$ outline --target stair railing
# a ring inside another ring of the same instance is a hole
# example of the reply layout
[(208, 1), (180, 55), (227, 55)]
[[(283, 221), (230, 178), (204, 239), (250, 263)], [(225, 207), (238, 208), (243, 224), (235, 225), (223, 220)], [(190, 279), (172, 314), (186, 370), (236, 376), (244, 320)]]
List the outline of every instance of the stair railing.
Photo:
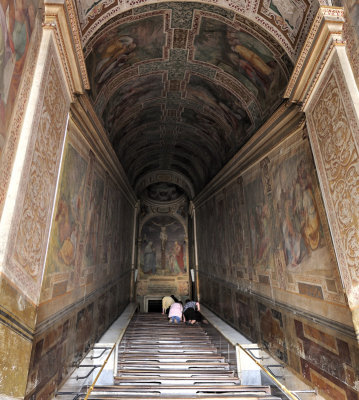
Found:
[(117, 356), (118, 351), (118, 347), (122, 339), (127, 328), (127, 326), (123, 328), (122, 328), (120, 332), (119, 336), (117, 340), (112, 347), (110, 351), (102, 365), (94, 380), (92, 384), (89, 388), (84, 399), (85, 400), (87, 400), (92, 392), (96, 384), (96, 383), (100, 376), (108, 361), (114, 350), (115, 350), (114, 356), (115, 360), (114, 365), (114, 369), (116, 368), (117, 364), (117, 360), (118, 354)]
[(238, 377), (240, 377), (243, 370), (242, 366), (241, 357), (248, 356), (274, 383), (289, 399), (296, 400), (301, 400), (297, 393), (311, 393), (316, 394), (316, 390), (296, 390), (291, 391), (277, 379), (280, 377), (275, 375), (271, 369), (272, 368), (276, 367), (280, 368), (284, 368), (284, 366), (280, 364), (270, 365), (265, 366), (261, 364), (258, 360), (262, 360), (262, 357), (258, 357), (254, 352), (262, 349), (258, 348), (259, 347), (253, 348), (249, 347), (237, 343), (235, 347), (236, 349), (236, 357)]

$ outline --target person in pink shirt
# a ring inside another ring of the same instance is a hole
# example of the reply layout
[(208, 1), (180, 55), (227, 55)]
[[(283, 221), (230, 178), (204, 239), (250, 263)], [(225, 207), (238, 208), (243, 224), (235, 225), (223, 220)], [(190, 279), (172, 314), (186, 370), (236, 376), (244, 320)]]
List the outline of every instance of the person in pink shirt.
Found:
[(182, 302), (175, 302), (170, 306), (169, 315), (168, 313), (169, 323), (177, 323), (177, 324), (181, 322), (183, 318), (183, 307)]

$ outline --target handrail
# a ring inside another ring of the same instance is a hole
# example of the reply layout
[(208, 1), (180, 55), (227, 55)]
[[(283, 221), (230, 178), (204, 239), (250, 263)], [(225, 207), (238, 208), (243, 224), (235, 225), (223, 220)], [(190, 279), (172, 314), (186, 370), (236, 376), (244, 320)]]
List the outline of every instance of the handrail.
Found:
[[(254, 356), (241, 345), (241, 344), (237, 343), (235, 346), (245, 352), (255, 363), (257, 365), (271, 378), (274, 382), (290, 399), (294, 400), (298, 400), (300, 398), (294, 393), (293, 393), (289, 390), (280, 382), (278, 380), (271, 372), (260, 363), (258, 362)], [(237, 365), (239, 365), (239, 359), (238, 352), (236, 352), (237, 358)]]
[(118, 345), (121, 341), (127, 328), (128, 327), (124, 327), (121, 331), (117, 340), (112, 347), (101, 368), (95, 378), (92, 384), (88, 390), (84, 400), (87, 400), (89, 397), (94, 388), (95, 385), (102, 372), (110, 357), (114, 349), (117, 348)]

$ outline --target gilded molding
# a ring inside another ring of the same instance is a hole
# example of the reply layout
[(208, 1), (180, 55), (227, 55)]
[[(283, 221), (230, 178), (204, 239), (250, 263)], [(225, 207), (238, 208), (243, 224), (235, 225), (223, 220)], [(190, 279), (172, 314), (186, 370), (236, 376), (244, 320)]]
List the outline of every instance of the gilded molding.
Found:
[[(84, 94), (84, 88), (88, 88), (89, 84), (81, 46), (79, 42), (79, 32), (76, 33), (76, 28), (72, 17), (73, 13), (73, 9), (69, 16), (71, 23), (71, 31), (66, 16), (66, 12), (64, 4), (57, 4), (45, 3), (45, 16), (43, 24), (43, 29), (48, 29), (53, 31), (61, 61), (62, 66), (66, 79), (71, 100), (74, 101), (76, 93)], [(79, 56), (79, 52), (82, 53), (82, 56)], [(75, 41), (75, 49), (73, 44)], [(77, 38), (77, 45), (76, 42), (76, 36)]]
[(312, 85), (319, 68), (321, 64), (327, 60), (327, 55), (333, 42), (339, 44), (343, 42), (342, 36), (342, 32), (344, 20), (344, 12), (343, 8), (333, 7), (327, 7), (321, 6), (316, 16), (298, 59), (283, 98), (288, 98), (293, 102), (299, 103), (303, 101), (309, 90), (308, 86)]
[(81, 36), (81, 32), (77, 12), (73, 3), (73, 0), (66, 0), (66, 7), (70, 24), (76, 51), (77, 61), (78, 59), (82, 79), (85, 89), (90, 89), (90, 85), (87, 72), (82, 45)]

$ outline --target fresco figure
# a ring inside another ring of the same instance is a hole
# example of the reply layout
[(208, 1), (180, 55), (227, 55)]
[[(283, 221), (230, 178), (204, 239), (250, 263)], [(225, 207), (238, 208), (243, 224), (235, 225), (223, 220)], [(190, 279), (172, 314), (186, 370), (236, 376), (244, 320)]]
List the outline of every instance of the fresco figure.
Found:
[(303, 17), (303, 11), (294, 1), (290, 0), (271, 0), (270, 8), (277, 12), (287, 23), (290, 27), (293, 30), (299, 27), (302, 21)]
[(304, 160), (301, 160), (299, 164), (297, 169), (298, 177), (297, 179), (299, 183), (303, 198), (302, 199), (302, 208), (301, 212), (303, 221), (301, 229), (301, 233), (305, 242), (307, 249), (309, 253), (313, 250), (317, 249), (319, 245), (320, 237), (320, 222), (314, 197), (311, 180), (309, 175), (305, 167)]
[(102, 83), (110, 76), (114, 75), (114, 71), (119, 70), (129, 59), (136, 47), (133, 38), (126, 36), (121, 36), (119, 37), (115, 36), (109, 41), (103, 42), (97, 50), (98, 54), (98, 58), (101, 59), (97, 66), (95, 70), (95, 79), (98, 83)]
[(74, 262), (76, 254), (76, 249), (78, 230), (77, 223), (71, 223), (69, 213), (69, 209), (66, 202), (63, 198), (59, 203), (57, 213), (55, 217), (55, 222), (57, 222), (58, 231), (58, 235), (61, 245), (61, 246), (58, 252), (58, 256), (66, 265), (70, 265)]
[(156, 251), (152, 241), (149, 241), (144, 250), (144, 264), (143, 271), (146, 273), (150, 273), (155, 274), (156, 272)]
[(288, 198), (284, 203), (284, 218), (282, 226), (282, 230), (284, 242), (284, 247), (287, 265), (295, 266), (299, 264), (303, 256), (301, 250), (301, 245), (302, 239), (300, 233), (295, 229), (295, 225), (293, 224), (294, 218), (293, 212), (292, 203)]
[(289, 158), (285, 162), (281, 163), (276, 180), (279, 184), (275, 197), (276, 207), (279, 217), (280, 230), (282, 235), (281, 241), (287, 267), (297, 267), (306, 259), (309, 260), (312, 252), (320, 248), (321, 239), (323, 235), (318, 209), (314, 195), (312, 178), (308, 170), (308, 163), (305, 157), (301, 156)]
[(32, 32), (34, 28), (37, 6), (36, 2), (21, 0), (10, 1), (8, 0), (1, 0), (0, 13), (1, 28), (0, 33), (0, 153), (3, 146), (12, 110), (18, 90)]
[(155, 274), (163, 276), (170, 275), (182, 275), (187, 271), (185, 247), (185, 234), (183, 226), (179, 221), (172, 217), (166, 216), (155, 216), (147, 221), (141, 229), (141, 240), (142, 244), (139, 257), (141, 267), (140, 272), (144, 274)]
[(166, 268), (166, 247), (168, 236), (166, 232), (166, 226), (161, 226), (160, 238), (161, 244), (161, 268), (164, 269)]
[(175, 241), (174, 246), (175, 259), (178, 267), (180, 270), (180, 272), (185, 272), (184, 260), (183, 255), (183, 246), (178, 243), (178, 241)]

